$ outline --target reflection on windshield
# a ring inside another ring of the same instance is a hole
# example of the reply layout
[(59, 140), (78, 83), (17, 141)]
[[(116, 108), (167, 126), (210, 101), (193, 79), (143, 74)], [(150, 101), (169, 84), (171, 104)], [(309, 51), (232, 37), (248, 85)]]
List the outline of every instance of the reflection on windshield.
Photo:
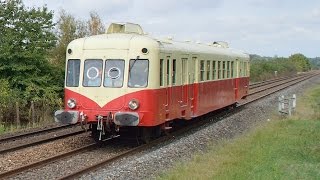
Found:
[(128, 86), (131, 87), (147, 87), (148, 80), (148, 76), (149, 66), (148, 67), (149, 61), (147, 60), (135, 59), (131, 59), (133, 60), (130, 60), (130, 64), (129, 66), (130, 68)]
[(107, 87), (121, 87), (123, 86), (124, 68), (124, 64), (125, 64), (124, 60), (107, 60), (105, 64), (104, 81), (104, 86)]
[(84, 75), (83, 73), (84, 78), (83, 82), (83, 86), (90, 87), (100, 87), (101, 83), (102, 73), (102, 60), (98, 60), (92, 59), (94, 60), (87, 60), (85, 61), (84, 70)]

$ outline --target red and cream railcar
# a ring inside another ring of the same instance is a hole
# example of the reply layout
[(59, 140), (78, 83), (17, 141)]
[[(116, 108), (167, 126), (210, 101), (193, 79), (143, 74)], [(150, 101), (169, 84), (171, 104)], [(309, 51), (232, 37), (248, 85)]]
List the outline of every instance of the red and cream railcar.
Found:
[(176, 119), (183, 119), (187, 120), (233, 104), (246, 96), (248, 92), (249, 76), (249, 56), (244, 53), (228, 48), (226, 43), (220, 42), (209, 44), (203, 44), (188, 42), (177, 42), (170, 39), (160, 40), (145, 35), (139, 25), (129, 23), (119, 24), (114, 23), (109, 26), (106, 34), (88, 37), (75, 40), (68, 45), (66, 67), (65, 98), (65, 109), (56, 111), (55, 118), (57, 122), (73, 124), (77, 123), (92, 124), (92, 133), (101, 140), (103, 134), (121, 132), (121, 128), (130, 127), (139, 127), (144, 130), (150, 127), (162, 128), (169, 122)]

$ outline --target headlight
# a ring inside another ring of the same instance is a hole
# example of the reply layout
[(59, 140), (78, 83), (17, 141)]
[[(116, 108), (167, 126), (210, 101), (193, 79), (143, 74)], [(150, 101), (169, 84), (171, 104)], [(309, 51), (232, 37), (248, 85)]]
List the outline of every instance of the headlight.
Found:
[(76, 101), (73, 99), (69, 99), (67, 102), (67, 106), (72, 109), (76, 107)]
[(128, 105), (131, 110), (135, 110), (139, 108), (139, 101), (135, 99), (132, 99), (129, 103)]

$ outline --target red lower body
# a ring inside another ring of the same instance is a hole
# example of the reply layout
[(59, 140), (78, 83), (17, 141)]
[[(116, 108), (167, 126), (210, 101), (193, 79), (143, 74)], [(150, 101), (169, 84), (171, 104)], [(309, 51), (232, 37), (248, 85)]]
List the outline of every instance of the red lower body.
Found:
[[(156, 126), (175, 119), (190, 119), (227, 106), (235, 103), (247, 95), (248, 91), (249, 77), (241, 78), (207, 82), (199, 83), (191, 85), (177, 86), (158, 89), (149, 89), (138, 91), (133, 93), (125, 94), (112, 100), (101, 107), (95, 102), (79, 93), (66, 89), (65, 90), (65, 99), (75, 98), (78, 104), (74, 110), (82, 112), (86, 115), (86, 121), (89, 123), (97, 123), (96, 116), (98, 115), (107, 116), (110, 112), (113, 114), (117, 112), (137, 112), (140, 118), (138, 126)], [(130, 110), (128, 104), (131, 99), (135, 99), (139, 101), (140, 105), (138, 109), (134, 111)], [(72, 109), (66, 109), (67, 111)]]

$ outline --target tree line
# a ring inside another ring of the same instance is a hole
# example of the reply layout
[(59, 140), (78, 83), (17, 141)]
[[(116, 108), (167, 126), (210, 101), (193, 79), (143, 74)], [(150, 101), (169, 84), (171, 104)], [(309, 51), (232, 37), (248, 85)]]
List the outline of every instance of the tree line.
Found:
[[(75, 39), (87, 36), (100, 34), (105, 32), (104, 24), (98, 14), (95, 11), (90, 13), (87, 20), (80, 20), (63, 10), (58, 11), (58, 19), (55, 23), (53, 19), (55, 13), (49, 10), (46, 6), (36, 8), (34, 7), (26, 7), (21, 0), (7, 0), (5, 1), (0, 1), (0, 121), (10, 123), (14, 121), (18, 116), (22, 122), (28, 122), (30, 118), (35, 116), (34, 120), (38, 122), (48, 117), (52, 117), (53, 111), (62, 107), (63, 92), (66, 49), (69, 42)], [(279, 75), (285, 75), (302, 71), (306, 71), (310, 69), (310, 63), (303, 54), (296, 54), (286, 58), (267, 58), (256, 55), (251, 55), (251, 74), (254, 81), (266, 79), (272, 76), (274, 71), (278, 71)]]
[[(88, 20), (78, 20), (64, 10), (60, 10), (57, 22), (53, 22), (54, 12), (49, 10), (46, 6), (37, 8), (33, 7), (29, 8), (24, 5), (22, 0), (7, 0), (5, 1), (0, 1), (0, 122), (13, 122), (18, 116), (22, 122), (27, 122), (33, 114), (37, 114), (35, 120), (38, 122), (45, 119), (46, 115), (51, 117), (54, 110), (62, 107), (65, 58), (65, 53), (68, 43), (77, 38), (104, 33), (105, 29), (102, 20), (96, 12), (90, 12)], [(19, 113), (17, 115), (17, 107)]]
[(312, 62), (312, 64), (310, 61), (307, 57), (300, 53), (299, 53), (291, 55), (287, 58), (283, 57), (263, 57), (258, 55), (252, 54), (254, 55), (250, 55), (250, 81), (252, 82), (261, 81), (279, 76), (287, 76), (295, 74), (299, 72), (304, 72), (308, 71), (312, 69), (316, 69), (320, 66), (318, 66)]

